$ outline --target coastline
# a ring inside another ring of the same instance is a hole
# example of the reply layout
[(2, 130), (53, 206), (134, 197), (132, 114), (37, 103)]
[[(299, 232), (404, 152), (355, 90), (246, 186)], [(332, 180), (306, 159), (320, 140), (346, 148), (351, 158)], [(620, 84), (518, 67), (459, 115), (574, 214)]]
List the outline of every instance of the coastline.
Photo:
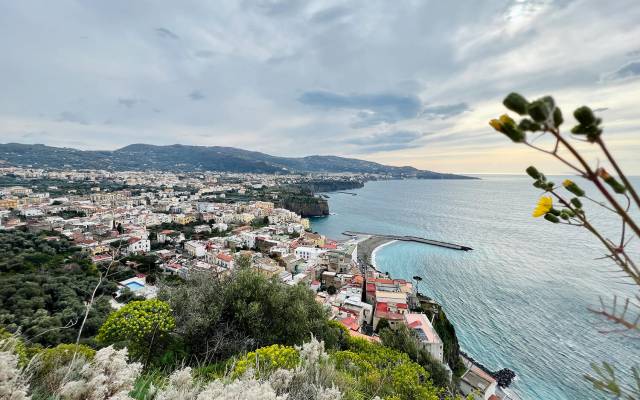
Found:
[(378, 251), (384, 247), (395, 243), (399, 241), (395, 240), (391, 240), (386, 242), (379, 245), (373, 249), (370, 256), (371, 264), (376, 271), (380, 271), (377, 264), (376, 259), (376, 258)]

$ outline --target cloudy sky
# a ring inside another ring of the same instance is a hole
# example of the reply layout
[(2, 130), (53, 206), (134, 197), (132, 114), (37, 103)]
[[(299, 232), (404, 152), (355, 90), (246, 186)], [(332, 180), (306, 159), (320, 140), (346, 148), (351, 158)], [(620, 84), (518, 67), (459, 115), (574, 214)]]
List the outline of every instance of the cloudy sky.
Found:
[[(285, 156), (333, 154), (449, 172), (520, 172), (533, 161), (547, 172), (566, 172), (566, 168), (532, 151), (514, 145), (489, 128), (486, 121), (504, 111), (500, 100), (511, 90), (533, 97), (552, 93), (568, 117), (572, 109), (585, 103), (597, 108), (604, 119), (606, 138), (629, 172), (640, 173), (640, 1), (590, 1), (498, 0), (484, 1), (295, 1), (291, 0), (221, 1), (64, 1), (0, 0), (0, 142), (42, 143), (84, 149), (113, 149), (133, 143), (218, 145), (233, 146)], [(594, 160), (598, 157), (591, 146), (582, 146)]]

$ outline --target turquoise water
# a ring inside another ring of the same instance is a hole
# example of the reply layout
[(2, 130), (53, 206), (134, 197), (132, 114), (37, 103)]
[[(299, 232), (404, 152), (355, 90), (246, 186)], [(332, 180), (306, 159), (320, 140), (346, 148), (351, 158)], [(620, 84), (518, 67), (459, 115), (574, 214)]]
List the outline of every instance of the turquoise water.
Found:
[[(640, 361), (640, 340), (617, 334), (604, 334), (597, 332), (611, 327), (588, 312), (587, 307), (597, 305), (599, 296), (609, 300), (614, 293), (628, 295), (630, 289), (615, 272), (615, 267), (605, 260), (594, 260), (602, 255), (602, 249), (588, 233), (576, 227), (552, 224), (530, 216), (539, 194), (528, 177), (501, 176), (474, 181), (452, 181), (418, 180), (368, 182), (363, 189), (352, 190), (357, 196), (329, 193), (332, 216), (312, 220), (313, 229), (332, 238), (339, 238), (344, 230), (416, 235), (471, 246), (473, 251), (465, 252), (412, 243), (396, 243), (380, 248), (376, 258), (378, 267), (396, 277), (410, 278), (418, 273), (424, 278), (420, 290), (439, 301), (456, 327), (463, 350), (493, 370), (507, 367), (515, 370), (518, 376), (512, 387), (523, 399), (595, 399), (604, 397), (592, 390), (582, 376), (590, 370), (590, 361), (605, 360), (627, 366)], [(593, 219), (610, 233), (616, 231), (611, 218), (597, 209)], [(633, 251), (640, 251), (640, 241), (635, 240)]]
[(126, 284), (127, 287), (133, 291), (137, 291), (144, 288), (144, 285), (141, 284), (137, 282), (130, 282)]

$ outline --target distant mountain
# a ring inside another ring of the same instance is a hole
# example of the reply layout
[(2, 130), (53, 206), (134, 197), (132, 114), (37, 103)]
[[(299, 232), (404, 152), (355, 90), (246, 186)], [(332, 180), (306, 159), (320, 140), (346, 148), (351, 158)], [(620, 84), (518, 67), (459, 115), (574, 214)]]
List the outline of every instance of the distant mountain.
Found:
[(112, 151), (87, 151), (68, 148), (51, 147), (39, 144), (30, 145), (26, 144), (10, 143), (0, 145), (0, 163), (16, 166), (30, 166), (36, 168), (58, 168), (124, 170), (154, 170), (191, 172), (198, 171), (245, 172), (264, 173), (323, 172), (338, 173), (343, 172), (388, 174), (399, 177), (415, 177), (427, 179), (474, 179), (466, 176), (420, 170), (408, 166), (402, 167), (388, 166), (373, 162), (356, 159), (333, 156), (310, 156), (298, 158), (278, 157), (258, 152), (229, 147), (211, 146), (212, 147), (177, 145), (160, 146), (144, 144), (134, 144)]

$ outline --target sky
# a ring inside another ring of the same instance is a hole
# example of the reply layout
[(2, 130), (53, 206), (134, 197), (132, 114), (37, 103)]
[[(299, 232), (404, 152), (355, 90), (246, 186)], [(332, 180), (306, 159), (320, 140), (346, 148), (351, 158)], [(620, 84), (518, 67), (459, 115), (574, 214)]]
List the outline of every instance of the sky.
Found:
[[(542, 153), (512, 143), (489, 127), (488, 120), (505, 112), (501, 100), (514, 90), (530, 98), (552, 94), (565, 113), (565, 132), (573, 125), (572, 110), (587, 103), (604, 119), (604, 137), (627, 173), (640, 175), (640, 4), (637, 0), (594, 1), (498, 0), (476, 1), (332, 1), (257, 0), (253, 1), (0, 0), (0, 142), (41, 143), (52, 146), (108, 150), (134, 143), (234, 146), (281, 156), (332, 154), (444, 172), (475, 173), (520, 173), (532, 163), (547, 173), (568, 173), (566, 167)], [(594, 145), (576, 144), (594, 163), (603, 160)], [(551, 146), (543, 136), (536, 143)]]

